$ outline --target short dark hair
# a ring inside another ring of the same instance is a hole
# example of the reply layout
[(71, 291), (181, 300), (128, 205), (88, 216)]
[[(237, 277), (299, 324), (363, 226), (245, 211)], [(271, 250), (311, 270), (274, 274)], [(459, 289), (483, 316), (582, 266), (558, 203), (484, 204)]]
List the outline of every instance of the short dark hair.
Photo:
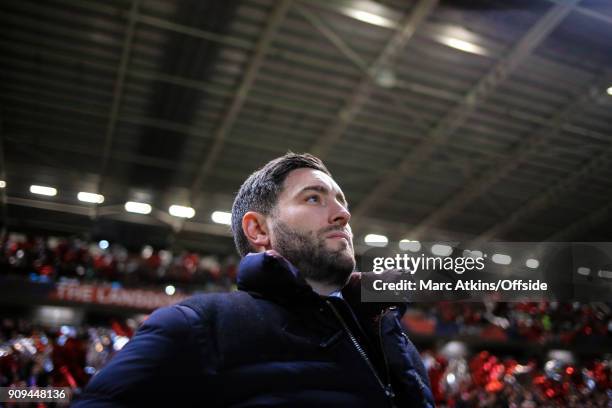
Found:
[(231, 226), (237, 250), (242, 257), (253, 250), (242, 228), (242, 217), (249, 211), (255, 211), (267, 215), (271, 213), (278, 201), (278, 197), (283, 189), (285, 179), (291, 171), (302, 168), (310, 168), (324, 172), (331, 177), (331, 174), (320, 159), (308, 153), (300, 154), (288, 153), (271, 161), (250, 175), (241, 186), (235, 198), (232, 208)]

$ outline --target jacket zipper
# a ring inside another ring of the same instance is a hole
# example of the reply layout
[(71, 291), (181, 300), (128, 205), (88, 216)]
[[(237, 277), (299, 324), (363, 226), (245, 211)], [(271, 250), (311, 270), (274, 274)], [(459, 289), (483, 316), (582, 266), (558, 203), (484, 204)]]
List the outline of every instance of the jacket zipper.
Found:
[[(340, 314), (332, 303), (328, 299), (326, 302), (334, 313), (356, 349), (369, 368), (386, 395), (391, 402), (392, 406), (395, 406), (393, 399), (395, 395), (389, 383), (386, 387), (376, 371), (372, 363), (368, 357), (365, 351), (359, 343)], [(386, 366), (386, 360), (385, 363)]]
[(383, 319), (390, 311), (394, 309), (394, 307), (391, 307), (382, 311), (379, 318), (378, 325), (378, 335), (380, 347), (381, 351), (383, 355), (383, 360), (386, 372), (386, 377), (389, 384), (388, 385), (389, 390), (394, 394), (391, 387), (391, 379), (388, 361), (383, 343), (382, 330), (382, 325)]

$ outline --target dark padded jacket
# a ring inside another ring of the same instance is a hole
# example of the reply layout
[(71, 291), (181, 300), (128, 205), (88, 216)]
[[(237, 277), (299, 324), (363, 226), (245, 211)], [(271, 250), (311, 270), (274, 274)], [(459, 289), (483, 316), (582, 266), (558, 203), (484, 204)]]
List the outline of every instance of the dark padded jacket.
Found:
[(397, 308), (380, 309), (380, 305), (359, 302), (359, 274), (354, 274), (340, 297), (323, 297), (316, 294), (290, 263), (275, 254), (261, 253), (246, 256), (240, 264), (237, 291), (231, 293), (198, 295), (176, 305), (159, 309), (151, 315), (128, 344), (89, 383), (72, 407), (183, 406), (216, 407), (399, 407), (430, 408), (434, 406), (426, 373), (418, 353), (401, 328)]

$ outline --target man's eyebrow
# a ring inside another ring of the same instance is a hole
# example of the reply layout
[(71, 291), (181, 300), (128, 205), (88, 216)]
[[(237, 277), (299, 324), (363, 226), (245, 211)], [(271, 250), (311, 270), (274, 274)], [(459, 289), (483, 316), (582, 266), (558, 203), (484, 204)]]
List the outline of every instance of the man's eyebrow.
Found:
[[(325, 194), (328, 194), (330, 190), (328, 188), (321, 185), (310, 185), (312, 186), (307, 186), (301, 189), (298, 193), (298, 196), (306, 191), (314, 191)], [(348, 205), (347, 204), (344, 194), (340, 192), (337, 193), (337, 197), (344, 205)]]

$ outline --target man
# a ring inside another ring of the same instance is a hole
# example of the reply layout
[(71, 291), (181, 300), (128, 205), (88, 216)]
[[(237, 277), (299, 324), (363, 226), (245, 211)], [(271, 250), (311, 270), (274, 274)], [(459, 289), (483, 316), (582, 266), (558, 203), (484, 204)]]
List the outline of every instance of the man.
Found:
[(323, 163), (312, 155), (289, 153), (270, 162), (250, 176), (239, 189), (232, 210), (232, 228), (237, 249), (242, 257), (237, 279), (238, 291), (227, 294), (211, 294), (195, 296), (177, 305), (160, 309), (152, 314), (130, 342), (100, 373), (93, 377), (75, 407), (104, 406), (139, 406), (144, 403), (204, 406), (265, 407), (434, 407), (427, 376), (418, 354), (398, 323), (398, 308), (381, 309), (359, 301), (359, 274), (353, 274), (355, 261), (347, 200)]

